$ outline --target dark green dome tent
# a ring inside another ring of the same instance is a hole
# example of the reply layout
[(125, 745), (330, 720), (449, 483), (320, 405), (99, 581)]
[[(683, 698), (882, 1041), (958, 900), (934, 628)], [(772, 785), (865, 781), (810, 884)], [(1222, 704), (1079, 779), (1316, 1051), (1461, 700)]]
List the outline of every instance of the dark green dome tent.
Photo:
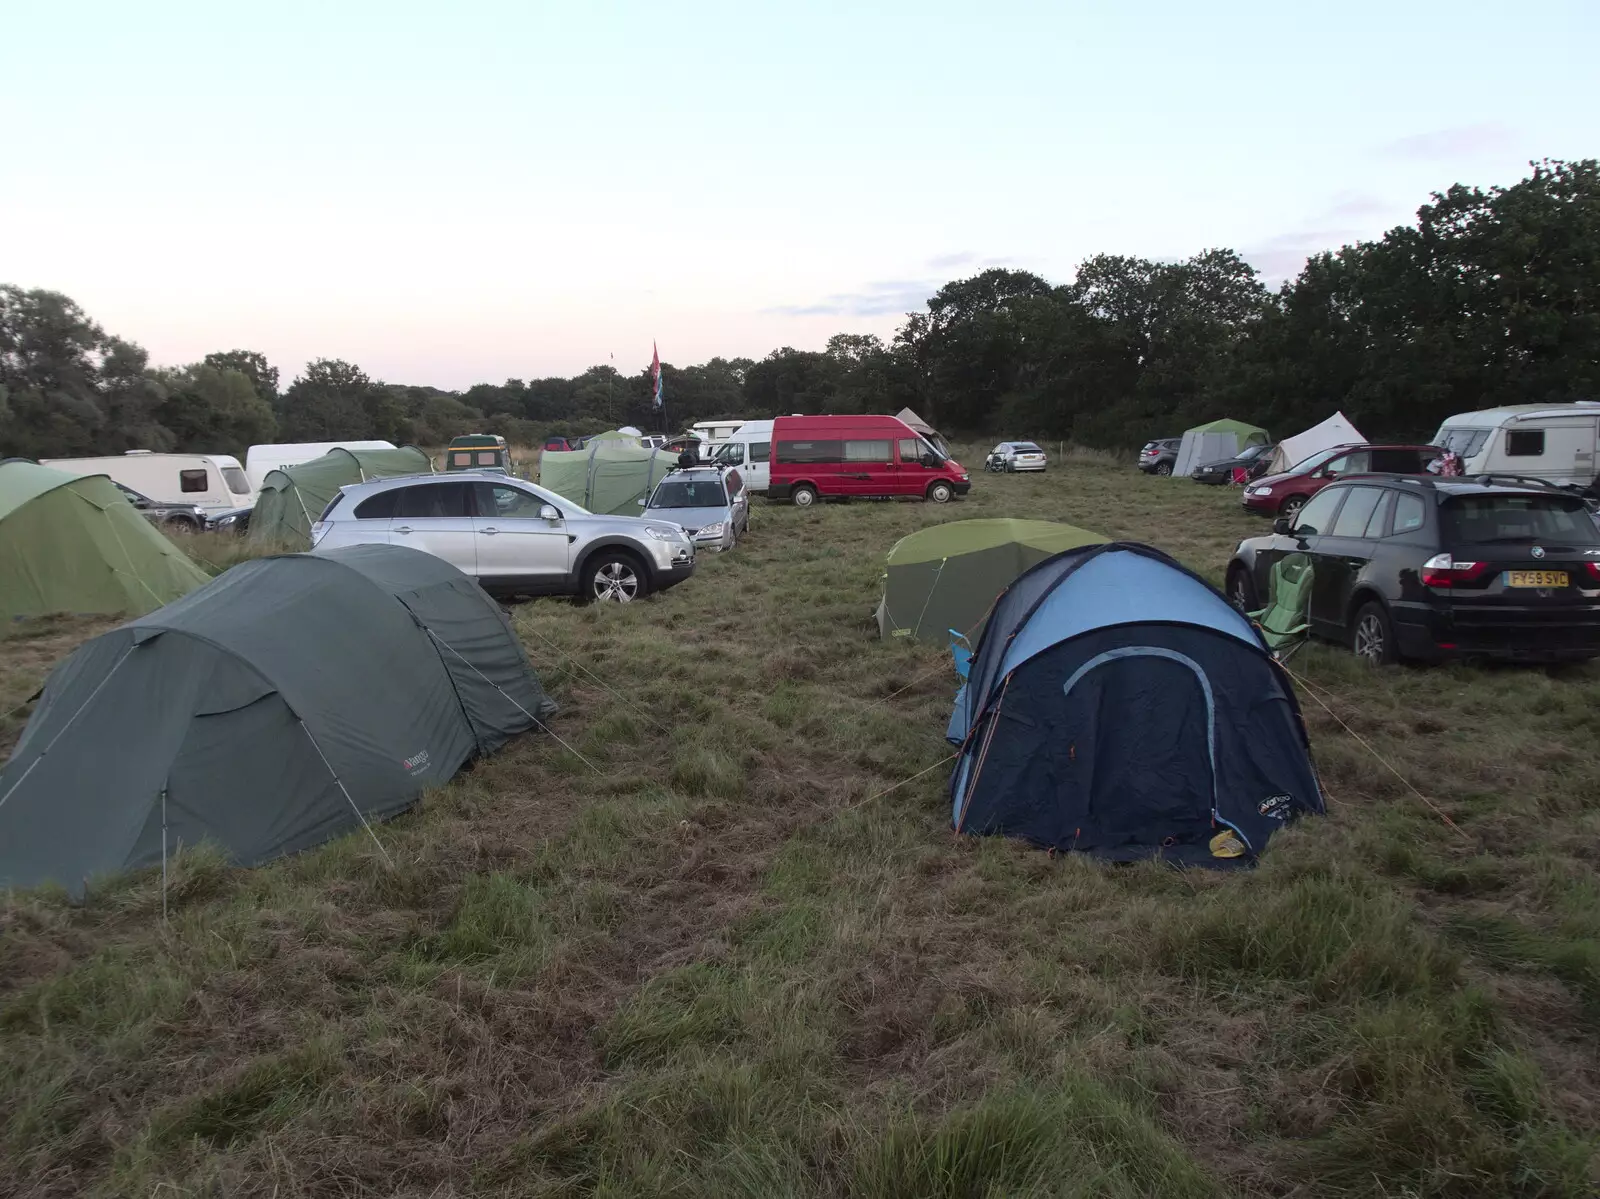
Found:
[(239, 565), (184, 599), (88, 642), (55, 669), (11, 759), (0, 772), (0, 889), (57, 882), (76, 894), (96, 875), (160, 863), (176, 845), (213, 841), (236, 863), (252, 865), (315, 845), (408, 808), (426, 788), (443, 784), (470, 758), (491, 752), (553, 710), (504, 615), (476, 584), (438, 557), (402, 547), (375, 545), (260, 559)]
[(336, 448), (314, 460), (276, 469), (265, 476), (250, 522), (249, 533), (250, 540), (288, 547), (310, 548), (310, 527), (342, 487), (370, 480), (432, 472), (431, 459), (417, 447), (407, 446), (387, 449)]
[(936, 524), (900, 539), (889, 552), (883, 597), (876, 614), (881, 636), (943, 639), (951, 629), (975, 639), (988, 610), (998, 596), (1022, 572), (1064, 550), (1107, 541), (1101, 535), (1062, 523), (1017, 519), (977, 519)]
[(209, 577), (138, 512), (110, 479), (102, 475), (83, 476), (22, 460), (0, 462), (0, 621), (55, 613), (133, 615), (145, 614), (204, 585)]

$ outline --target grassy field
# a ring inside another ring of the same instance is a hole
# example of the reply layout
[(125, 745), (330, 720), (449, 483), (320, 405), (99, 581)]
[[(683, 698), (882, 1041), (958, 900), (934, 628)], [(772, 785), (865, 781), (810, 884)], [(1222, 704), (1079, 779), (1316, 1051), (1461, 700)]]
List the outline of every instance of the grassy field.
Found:
[[(1330, 810), (1277, 836), (1259, 869), (1242, 875), (1117, 867), (949, 833), (944, 728), (956, 682), (942, 647), (880, 642), (870, 618), (886, 552), (897, 537), (932, 522), (1001, 514), (1056, 519), (1166, 548), (1216, 581), (1235, 541), (1265, 528), (1238, 510), (1237, 495), (1089, 458), (1042, 477), (979, 477), (966, 503), (755, 508), (749, 540), (667, 595), (624, 609), (529, 603), (513, 619), (560, 712), (553, 737), (527, 736), (378, 830), (393, 867), (363, 833), (260, 870), (233, 870), (202, 850), (179, 861), (162, 923), (159, 879), (148, 873), (110, 881), (77, 908), (44, 893), (0, 900), (0, 1192), (7, 1195), (1202, 1196), (1591, 1196), (1600, 1184), (1600, 670), (1362, 669), (1340, 650), (1312, 646), (1293, 660)], [(0, 713), (17, 706), (92, 626), (62, 621), (0, 642)], [(193, 548), (219, 565), (231, 547), (200, 540)], [(9, 744), (26, 714), (0, 724)]]

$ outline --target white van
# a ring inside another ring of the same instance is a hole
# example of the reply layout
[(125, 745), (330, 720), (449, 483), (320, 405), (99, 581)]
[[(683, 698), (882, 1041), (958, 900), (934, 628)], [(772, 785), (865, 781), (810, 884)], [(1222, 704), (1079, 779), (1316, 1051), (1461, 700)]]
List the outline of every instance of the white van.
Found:
[(41, 459), (41, 464), (64, 466), (82, 474), (105, 474), (114, 481), (160, 503), (194, 505), (209, 511), (221, 511), (251, 506), (254, 502), (255, 490), (237, 459), (230, 455), (159, 453), (147, 450), (131, 450), (122, 455), (59, 459)]
[(253, 489), (259, 489), (267, 474), (276, 469), (314, 460), (337, 448), (349, 450), (368, 449), (394, 449), (394, 443), (386, 440), (352, 440), (318, 443), (288, 443), (253, 445), (247, 449), (245, 472)]
[(741, 473), (748, 490), (757, 494), (766, 494), (770, 479), (770, 456), (774, 422), (770, 419), (745, 421), (723, 442), (712, 460), (717, 464), (737, 468)]
[(1600, 401), (1579, 401), (1567, 404), (1519, 405), (1459, 414), (1446, 419), (1432, 442), (1459, 455), (1465, 474), (1511, 474), (1586, 487), (1595, 481), (1600, 465), (1596, 461), (1597, 436), (1600, 432)]

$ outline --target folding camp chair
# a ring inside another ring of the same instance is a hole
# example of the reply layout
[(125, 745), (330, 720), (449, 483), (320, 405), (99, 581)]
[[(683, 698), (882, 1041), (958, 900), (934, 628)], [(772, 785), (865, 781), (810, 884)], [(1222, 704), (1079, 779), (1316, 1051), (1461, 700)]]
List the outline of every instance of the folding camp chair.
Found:
[(1270, 578), (1268, 603), (1265, 608), (1249, 614), (1261, 628), (1268, 647), (1280, 661), (1285, 661), (1304, 643), (1309, 627), (1308, 614), (1313, 578), (1312, 561), (1308, 555), (1297, 553), (1286, 556), (1273, 567)]

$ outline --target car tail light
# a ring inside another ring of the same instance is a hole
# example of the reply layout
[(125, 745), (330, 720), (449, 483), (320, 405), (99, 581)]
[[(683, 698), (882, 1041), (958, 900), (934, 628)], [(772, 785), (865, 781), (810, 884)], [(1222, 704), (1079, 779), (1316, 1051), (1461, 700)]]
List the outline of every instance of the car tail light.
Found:
[(1600, 583), (1600, 563), (1594, 562), (1586, 562), (1583, 564), (1585, 573), (1590, 582)]
[(1431, 557), (1421, 568), (1421, 580), (1425, 586), (1447, 588), (1479, 581), (1492, 570), (1492, 564), (1487, 562), (1455, 560), (1448, 552)]

